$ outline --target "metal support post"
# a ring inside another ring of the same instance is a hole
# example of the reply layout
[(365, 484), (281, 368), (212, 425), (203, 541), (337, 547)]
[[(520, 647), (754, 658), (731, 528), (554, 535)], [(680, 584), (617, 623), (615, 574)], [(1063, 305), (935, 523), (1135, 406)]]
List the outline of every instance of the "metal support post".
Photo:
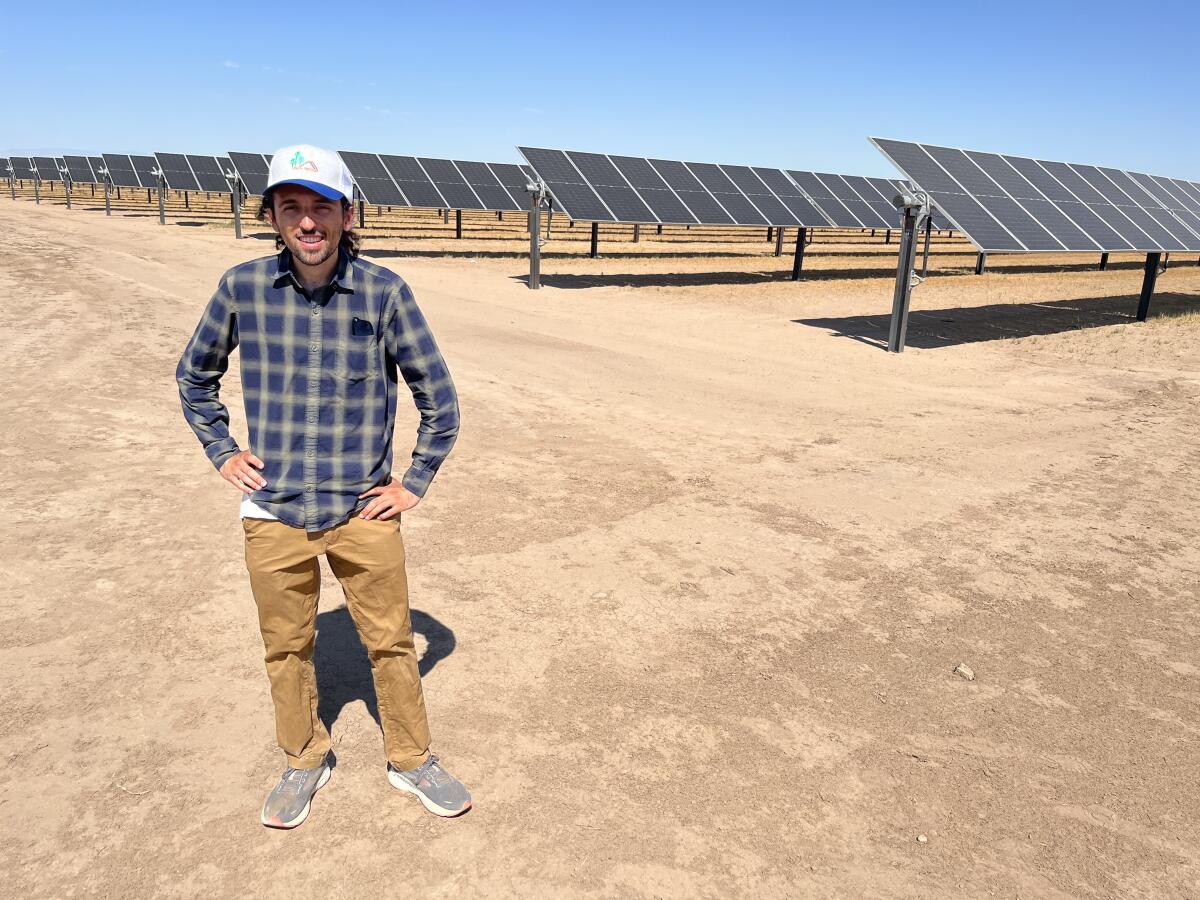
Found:
[(166, 192), (165, 180), (161, 174), (158, 177), (158, 187), (157, 191), (158, 199), (159, 221), (159, 225), (165, 225), (165, 190)]
[(782, 257), (784, 238), (784, 230), (782, 226), (775, 229), (775, 248), (774, 253), (775, 257)]
[(887, 229), (885, 235), (885, 239), (884, 244), (890, 244), (891, 240), (892, 233), (892, 229)]
[(232, 190), (231, 193), (231, 204), (233, 208), (235, 239), (242, 239), (241, 214), (242, 199), (241, 194), (241, 183), (236, 176), (231, 176), (230, 181)]
[(147, 189), (147, 202), (149, 205), (152, 201), (152, 189)]
[(184, 192), (185, 210), (190, 210), (190, 200), (189, 193), (186, 189)]
[(1147, 254), (1144, 272), (1144, 278), (1137, 313), (1137, 321), (1145, 321), (1149, 310), (1151, 298), (1155, 288), (1157, 277), (1159, 273), (1162, 253), (1152, 253)]
[(903, 210), (903, 220), (892, 314), (889, 333), (888, 346), (889, 351), (898, 353), (904, 350), (913, 281), (916, 243), (915, 234), (920, 207), (906, 206)]
[(540, 191), (530, 190), (531, 206), (528, 220), (529, 224), (530, 244), (530, 267), (528, 287), (534, 289), (540, 289), (540, 206), (541, 196)]
[(449, 208), (441, 210), (443, 222), (444, 226), (449, 224)]
[(806, 228), (800, 227), (797, 232), (793, 265), (791, 280), (796, 281), (800, 280), (800, 275), (803, 263), (803, 257), (806, 244), (805, 238), (806, 232)]
[(40, 205), (40, 185), (41, 181), (35, 172), (34, 184), (35, 196), (35, 203)]
[(463, 235), (462, 232), (462, 209), (455, 209), (455, 219), (456, 239), (461, 239)]
[[(658, 224), (656, 231), (657, 235), (663, 235), (663, 224)], [(1200, 265), (1200, 260), (1198, 260), (1198, 265)]]
[(634, 224), (633, 229), (633, 235), (632, 242), (636, 243), (640, 242), (640, 224)]
[(112, 214), (111, 202), (112, 188), (112, 182), (105, 176), (104, 187), (105, 215), (110, 217)]
[(766, 240), (767, 243), (771, 243), (774, 239), (774, 228), (769, 225), (767, 229)]
[(11, 197), (15, 202), (16, 196), (16, 180), (10, 171), (9, 179), (10, 187)]
[(358, 203), (358, 219), (360, 228), (365, 228), (365, 200), (359, 198)]
[(66, 207), (71, 210), (72, 207), (72, 196), (71, 183), (68, 176), (64, 173), (63, 180), (66, 202)]
[(1109, 253), (1105, 251), (1101, 256), (1098, 268), (1101, 272), (1107, 269), (1109, 261)]
[(977, 254), (977, 258), (974, 275), (982, 275), (985, 269), (987, 256), (986, 252), (980, 252)]
[(927, 277), (932, 225), (932, 221), (931, 217), (926, 217), (925, 227), (922, 268), (921, 277), (923, 278)]
[(497, 211), (496, 216), (497, 214), (497, 221), (503, 222), (503, 212), (501, 211)]
[(593, 259), (598, 257), (598, 222), (593, 222), (591, 225), (591, 233), (590, 256)]

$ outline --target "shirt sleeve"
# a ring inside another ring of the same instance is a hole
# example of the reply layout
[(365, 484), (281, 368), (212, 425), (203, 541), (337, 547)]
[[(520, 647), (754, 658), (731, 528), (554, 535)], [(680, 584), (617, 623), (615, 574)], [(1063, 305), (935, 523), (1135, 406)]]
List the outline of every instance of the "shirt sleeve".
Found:
[(239, 342), (236, 314), (227, 279), (223, 280), (209, 302), (177, 365), (176, 374), (184, 417), (198, 438), (208, 458), (218, 470), (227, 459), (240, 451), (229, 431), (229, 411), (219, 398), (220, 379), (228, 368), (229, 355)]
[(412, 463), (402, 478), (403, 486), (418, 496), (424, 496), (436, 473), (455, 443), (459, 429), (459, 409), (456, 391), (441, 353), (408, 285), (403, 283), (389, 295), (383, 332), (387, 351), (394, 361), (411, 392), (420, 417)]

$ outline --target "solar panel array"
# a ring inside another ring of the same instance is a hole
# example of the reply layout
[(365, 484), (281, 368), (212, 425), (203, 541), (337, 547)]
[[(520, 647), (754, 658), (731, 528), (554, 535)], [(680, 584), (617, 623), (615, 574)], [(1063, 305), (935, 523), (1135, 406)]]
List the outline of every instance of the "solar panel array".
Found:
[(186, 159), (200, 190), (213, 193), (231, 193), (231, 188), (224, 174), (229, 166), (229, 162), (218, 157), (187, 154)]
[(518, 148), (567, 214), (574, 220), (653, 224), (795, 226), (829, 226), (831, 222), (780, 169), (723, 165), (535, 148)]
[(104, 165), (108, 172), (111, 183), (118, 187), (140, 187), (139, 182), (128, 154), (115, 154), (103, 153), (103, 159)]
[(200, 190), (199, 184), (185, 155), (181, 154), (155, 152), (154, 156), (168, 188), (173, 190), (192, 191)]
[(61, 182), (62, 177), (57, 165), (53, 158), (45, 157), (31, 157), (30, 160), (40, 180), (44, 182), (48, 181)]
[(87, 157), (83, 156), (64, 156), (64, 162), (72, 182), (77, 184), (92, 183), (98, 183), (99, 179), (95, 174)]
[(104, 168), (104, 160), (100, 157), (86, 157), (91, 167), (97, 183), (103, 183), (103, 179), (102, 172)]
[(983, 252), (1027, 251), (1050, 252), (1103, 251), (1165, 252), (1175, 250), (1200, 250), (1200, 185), (1180, 180), (1082, 164), (1056, 162), (876, 138), (870, 140), (933, 201), (946, 217)]
[(158, 188), (158, 178), (155, 173), (158, 167), (157, 160), (152, 156), (130, 154), (129, 158), (142, 188)]
[(268, 178), (270, 157), (260, 153), (229, 152), (229, 158), (233, 168), (248, 193), (252, 195), (260, 195), (265, 191)]
[(525, 177), (516, 166), (470, 161), (368, 153), (353, 151), (338, 151), (364, 198), (369, 204), (427, 208), (502, 211), (517, 211), (525, 208)]

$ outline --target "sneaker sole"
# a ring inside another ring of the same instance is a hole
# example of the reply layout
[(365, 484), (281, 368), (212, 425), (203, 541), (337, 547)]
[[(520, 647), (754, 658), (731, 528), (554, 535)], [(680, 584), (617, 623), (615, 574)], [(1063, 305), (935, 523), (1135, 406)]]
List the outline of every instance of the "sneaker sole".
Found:
[(297, 827), (303, 823), (309, 815), (312, 797), (319, 790), (327, 784), (332, 774), (332, 768), (327, 766), (323, 774), (318, 781), (309, 800), (295, 818), (285, 823), (281, 822), (270, 821), (264, 816), (260, 816), (261, 823), (266, 827), (287, 830)]
[(396, 789), (410, 793), (416, 796), (427, 810), (437, 816), (449, 818), (460, 816), (472, 808), (470, 802), (460, 810), (447, 810), (438, 806), (431, 801), (396, 772), (389, 770), (388, 775), (389, 783)]

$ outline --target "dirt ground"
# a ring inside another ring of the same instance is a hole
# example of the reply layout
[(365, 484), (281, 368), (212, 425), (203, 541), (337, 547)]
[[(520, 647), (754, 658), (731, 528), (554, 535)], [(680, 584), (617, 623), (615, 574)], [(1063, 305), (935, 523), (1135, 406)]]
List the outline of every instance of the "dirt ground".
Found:
[[(1036, 897), (1198, 897), (1200, 878), (1200, 548), (1200, 268), (1181, 258), (1161, 277), (1151, 322), (1133, 323), (1142, 261), (1118, 256), (1104, 273), (1088, 257), (993, 258), (980, 278), (962, 241), (935, 242), (934, 273), (915, 293), (908, 352), (883, 353), (896, 249), (860, 236), (817, 238), (797, 284), (767, 243), (601, 243), (602, 259), (587, 260), (585, 236), (548, 243), (542, 291), (526, 289), (520, 239), (370, 238), (365, 255), (405, 275), (432, 324), (461, 392), (463, 434), (426, 499), (404, 524), (435, 750), (474, 792), (475, 808), (460, 820), (439, 820), (387, 784), (366, 659), (326, 566), (317, 654), (323, 715), (333, 722), (337, 769), (300, 830), (277, 833), (258, 824), (259, 805), (281, 770), (233, 489), (217, 477), (182, 418), (173, 371), (221, 271), (272, 248), (264, 234), (236, 243), (226, 222), (158, 225), (147, 208), (105, 217), (92, 201), (72, 209), (0, 196), (3, 452), (0, 632), (0, 866), (4, 897)], [(246, 432), (235, 363), (223, 390), (240, 440)], [(411, 447), (415, 414), (398, 422), (397, 466)]]

